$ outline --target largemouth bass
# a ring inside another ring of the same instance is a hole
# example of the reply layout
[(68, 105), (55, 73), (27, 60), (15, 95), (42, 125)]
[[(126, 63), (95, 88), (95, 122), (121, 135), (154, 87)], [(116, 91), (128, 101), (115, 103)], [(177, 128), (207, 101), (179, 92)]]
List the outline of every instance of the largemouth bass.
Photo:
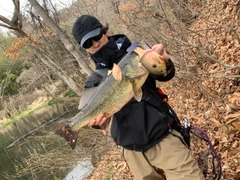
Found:
[[(64, 121), (58, 122), (54, 125), (57, 134), (65, 138), (73, 150), (75, 148), (78, 136), (78, 133), (80, 129), (88, 124), (92, 120), (97, 118), (100, 114), (104, 114), (105, 118), (110, 118), (117, 112), (134, 97), (137, 101), (141, 101), (142, 96), (142, 92), (141, 88), (144, 83), (149, 75), (149, 71), (155, 72), (156, 66), (148, 65), (147, 70), (143, 64), (148, 61), (138, 54), (139, 50), (143, 50), (147, 47), (143, 44), (138, 44), (138, 52), (134, 51), (128, 53), (124, 57), (118, 64), (113, 66), (112, 72), (99, 86), (94, 89), (91, 95), (87, 94), (89, 95), (88, 101), (84, 107), (80, 111), (80, 112), (73, 117)], [(166, 66), (161, 59), (155, 61), (161, 61), (161, 66), (157, 66), (162, 70), (155, 73), (163, 75), (166, 73)], [(157, 53), (152, 52), (155, 56)]]

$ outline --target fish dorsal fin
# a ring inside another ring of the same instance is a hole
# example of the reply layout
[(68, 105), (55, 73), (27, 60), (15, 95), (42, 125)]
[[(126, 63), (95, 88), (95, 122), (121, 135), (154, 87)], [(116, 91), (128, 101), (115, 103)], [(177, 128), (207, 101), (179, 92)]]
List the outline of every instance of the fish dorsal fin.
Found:
[[(97, 87), (93, 87), (91, 88), (86, 88), (81, 94), (81, 95), (78, 108), (80, 110), (84, 108), (88, 103), (88, 102), (93, 94)], [(94, 71), (97, 74), (102, 77), (102, 79), (99, 84), (98, 86), (104, 82), (108, 77), (110, 75), (107, 73), (110, 73), (108, 69), (104, 68), (105, 69), (98, 69)]]
[(96, 87), (92, 87), (94, 88), (88, 88), (84, 90), (81, 94), (81, 95), (78, 108), (80, 110), (84, 108), (88, 103), (89, 100), (96, 89)]
[(134, 80), (131, 80), (133, 90), (134, 94), (134, 98), (139, 102), (140, 102), (142, 98), (142, 93), (143, 95), (142, 90), (141, 88), (137, 88), (137, 87)]

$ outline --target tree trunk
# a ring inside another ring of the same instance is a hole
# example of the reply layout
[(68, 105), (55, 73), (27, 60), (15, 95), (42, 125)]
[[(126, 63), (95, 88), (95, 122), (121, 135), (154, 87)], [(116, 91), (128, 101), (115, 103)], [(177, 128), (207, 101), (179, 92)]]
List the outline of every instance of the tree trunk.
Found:
[[(28, 47), (31, 48), (42, 62), (55, 72), (57, 76), (65, 82), (76, 94), (80, 95), (81, 87), (79, 89), (79, 84), (77, 84), (75, 80), (71, 77), (67, 71), (65, 71), (63, 67), (61, 62), (59, 62), (60, 58), (53, 55), (60, 52), (57, 52), (57, 46), (56, 49), (52, 48), (53, 44), (56, 42), (52, 42), (52, 43), (44, 45), (46, 51), (44, 52), (38, 47), (32, 46)], [(31, 3), (39, 15), (41, 15), (44, 20), (44, 21), (52, 30), (57, 36), (57, 37), (63, 45), (66, 50), (74, 56), (80, 66), (87, 75), (91, 74), (92, 70), (87, 62), (88, 61), (83, 61), (87, 58), (79, 52), (75, 47), (68, 36), (60, 29), (46, 13), (44, 9), (34, 0), (30, 0), (30, 5)], [(22, 30), (22, 25), (21, 27), (22, 21), (22, 16), (20, 12), (19, 4), (19, 0), (13, 0), (14, 6), (14, 11), (13, 15), (12, 20), (0, 15), (0, 22), (1, 20), (0, 26), (10, 29), (15, 34), (19, 37), (23, 37), (28, 36), (26, 32)], [(52, 47), (51, 48), (46, 47), (48, 46)], [(62, 52), (62, 50), (58, 51)], [(55, 61), (54, 63), (54, 59), (55, 57)]]
[(85, 56), (79, 53), (79, 52), (71, 41), (69, 37), (62, 31), (60, 27), (56, 25), (50, 17), (45, 12), (45, 11), (36, 0), (28, 0), (29, 2), (36, 11), (44, 20), (49, 27), (57, 34), (59, 38), (63, 43), (68, 51), (75, 57), (78, 62), (80, 67), (89, 75), (92, 73), (92, 70), (88, 63), (85, 60), (84, 62)]
[(58, 68), (58, 65), (52, 62), (53, 63), (48, 63), (51, 62), (47, 60), (48, 58), (48, 57), (43, 55), (43, 53), (36, 49), (35, 50), (36, 52), (41, 61), (55, 72), (58, 76), (59, 77), (75, 92), (79, 97), (81, 92), (79, 88), (80, 87), (78, 87), (73, 79), (69, 76), (60, 68)]

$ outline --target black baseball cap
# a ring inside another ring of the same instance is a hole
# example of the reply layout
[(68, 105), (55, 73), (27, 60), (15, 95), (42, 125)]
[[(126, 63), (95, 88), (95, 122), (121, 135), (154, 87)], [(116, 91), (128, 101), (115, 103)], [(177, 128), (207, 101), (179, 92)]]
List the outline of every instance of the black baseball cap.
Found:
[(96, 17), (89, 15), (83, 15), (79, 17), (78, 17), (74, 24), (72, 29), (72, 33), (77, 42), (79, 43), (81, 48), (86, 40), (88, 40), (88, 39), (98, 35), (101, 33), (101, 27), (103, 26)]

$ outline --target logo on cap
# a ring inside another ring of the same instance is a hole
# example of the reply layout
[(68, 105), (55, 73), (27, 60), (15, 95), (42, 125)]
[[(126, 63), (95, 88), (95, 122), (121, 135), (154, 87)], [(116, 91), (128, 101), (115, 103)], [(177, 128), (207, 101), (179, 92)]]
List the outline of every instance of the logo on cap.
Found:
[(77, 29), (78, 34), (81, 35), (86, 28), (87, 28), (86, 25), (83, 24), (79, 24), (79, 27)]

